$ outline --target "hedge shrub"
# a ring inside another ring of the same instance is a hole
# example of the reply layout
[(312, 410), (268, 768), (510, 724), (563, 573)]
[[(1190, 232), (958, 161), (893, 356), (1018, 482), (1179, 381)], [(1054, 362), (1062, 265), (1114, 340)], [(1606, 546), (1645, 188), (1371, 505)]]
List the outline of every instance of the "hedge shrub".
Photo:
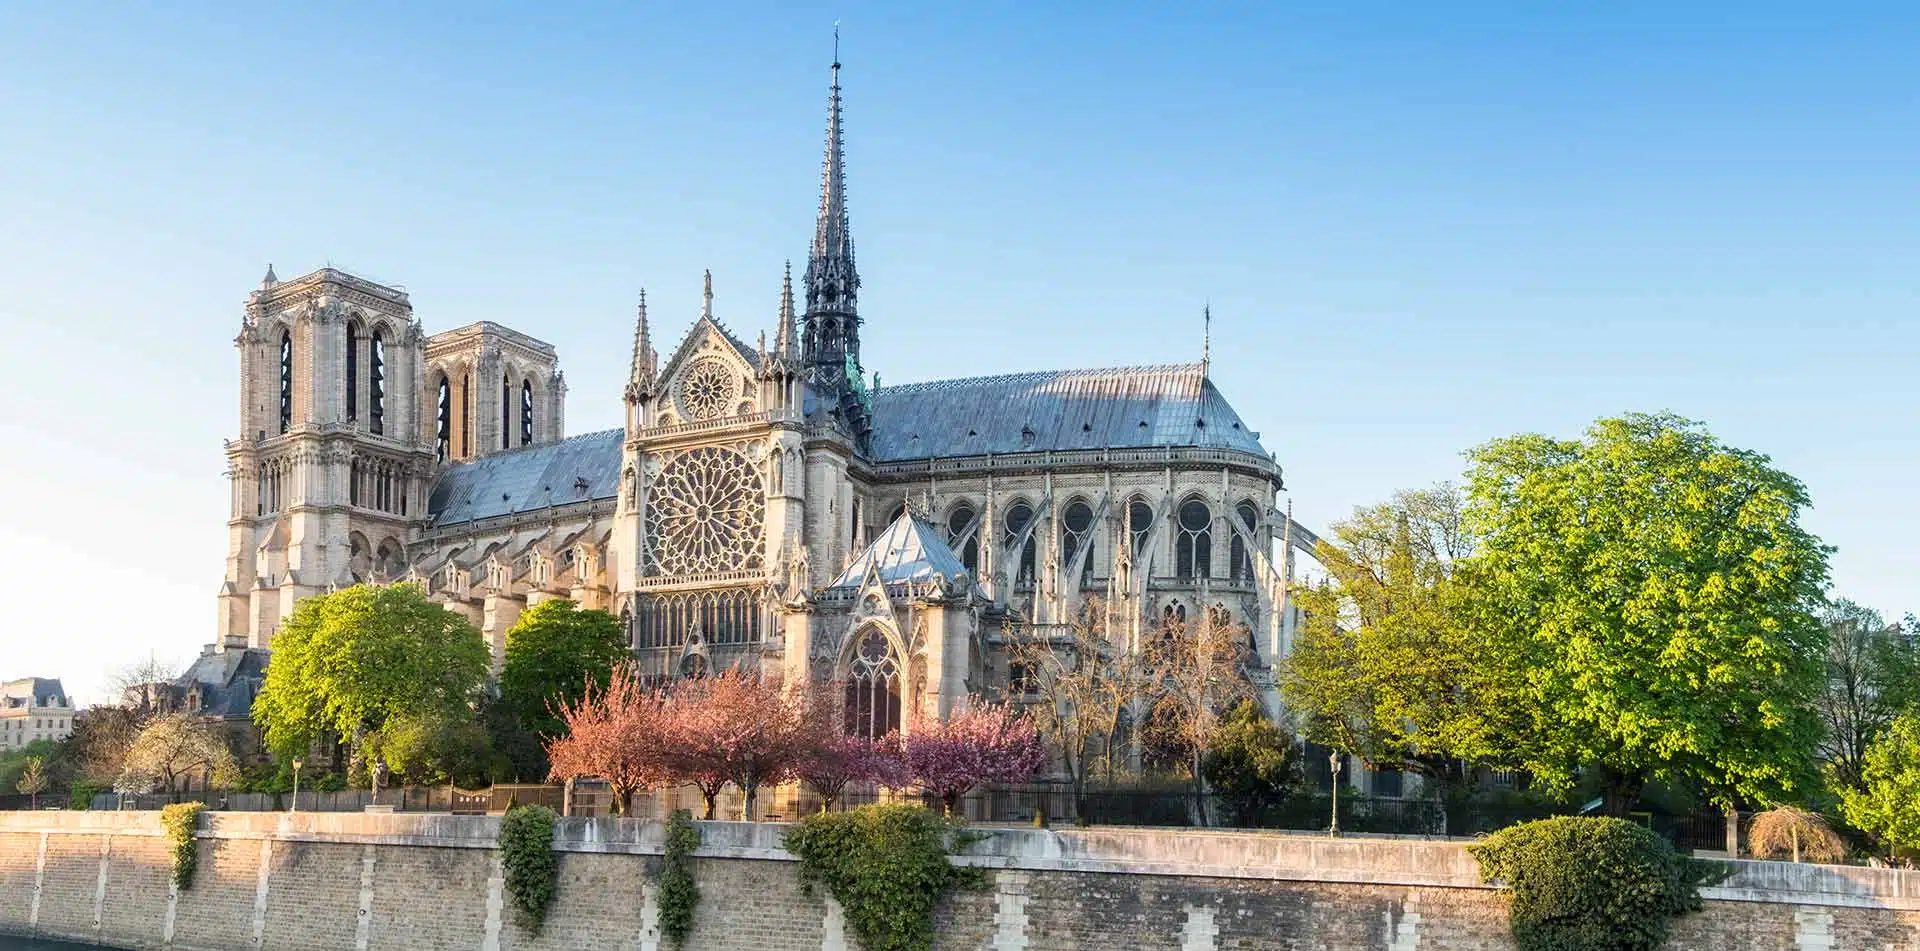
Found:
[(1504, 885), (1509, 900), (1511, 933), (1521, 951), (1653, 951), (1664, 942), (1676, 917), (1701, 909), (1698, 886), (1718, 878), (1724, 866), (1683, 857), (1664, 839), (1644, 827), (1618, 819), (1590, 817), (1558, 817), (1521, 824), (1500, 831), (1468, 849), (1480, 862), (1483, 880)]
[(163, 806), (160, 818), (172, 850), (171, 880), (177, 890), (185, 890), (192, 885), (197, 868), (197, 843), (196, 832), (200, 813), (206, 808), (202, 802), (189, 802)]
[(701, 841), (699, 830), (692, 820), (690, 811), (683, 809), (673, 811), (666, 826), (663, 866), (659, 877), (660, 925), (663, 934), (676, 946), (682, 946), (691, 931), (700, 894), (692, 873), (689, 858)]
[(535, 934), (539, 933), (555, 893), (557, 861), (551, 845), (556, 814), (549, 808), (537, 805), (509, 808), (503, 817), (499, 835), (505, 888), (516, 910), (520, 924)]
[(804, 886), (823, 885), (843, 908), (847, 924), (866, 951), (927, 951), (933, 946), (935, 905), (952, 887), (984, 883), (983, 870), (953, 866), (948, 857), (981, 837), (965, 833), (925, 808), (915, 805), (869, 805), (845, 813), (824, 813), (807, 816), (786, 834), (785, 847), (800, 859), (800, 874)]

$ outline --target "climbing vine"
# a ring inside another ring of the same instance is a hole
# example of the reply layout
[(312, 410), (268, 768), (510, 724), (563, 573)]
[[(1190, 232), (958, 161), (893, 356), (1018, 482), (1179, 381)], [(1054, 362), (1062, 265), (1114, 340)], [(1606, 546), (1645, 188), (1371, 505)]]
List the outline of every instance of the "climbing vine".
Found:
[(551, 846), (556, 814), (546, 806), (523, 806), (508, 809), (502, 820), (499, 837), (505, 886), (514, 906), (521, 926), (538, 935), (555, 894), (557, 860)]
[(700, 893), (691, 871), (689, 858), (702, 839), (687, 809), (672, 811), (666, 827), (664, 863), (658, 879), (660, 910), (660, 925), (663, 935), (677, 946), (683, 945), (692, 928), (695, 909), (700, 899)]
[(176, 889), (185, 890), (192, 885), (197, 867), (198, 855), (196, 833), (200, 813), (206, 808), (203, 803), (189, 802), (164, 806), (161, 811), (161, 821), (172, 850), (172, 882)]
[(1559, 817), (1521, 824), (1501, 830), (1468, 849), (1480, 862), (1483, 880), (1503, 885), (1510, 903), (1510, 930), (1520, 951), (1652, 951), (1663, 944), (1675, 918), (1702, 908), (1698, 887), (1724, 876), (1724, 865), (1695, 860), (1676, 852), (1667, 841), (1643, 826), (1613, 818)]
[(800, 859), (800, 875), (804, 886), (823, 885), (842, 907), (848, 925), (866, 951), (929, 951), (934, 943), (933, 912), (939, 900), (954, 886), (976, 887), (986, 881), (983, 869), (954, 866), (948, 857), (983, 837), (962, 830), (926, 809), (916, 805), (871, 805), (843, 813), (822, 813), (806, 817), (786, 835), (785, 847)]

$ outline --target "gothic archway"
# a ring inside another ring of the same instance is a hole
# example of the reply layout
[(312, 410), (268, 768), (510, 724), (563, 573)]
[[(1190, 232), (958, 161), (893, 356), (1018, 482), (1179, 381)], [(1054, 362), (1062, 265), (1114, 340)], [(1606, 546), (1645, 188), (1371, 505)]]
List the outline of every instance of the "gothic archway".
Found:
[(869, 624), (855, 631), (845, 663), (846, 672), (843, 705), (843, 729), (847, 735), (876, 739), (901, 728), (903, 674), (899, 657), (891, 640), (880, 626)]

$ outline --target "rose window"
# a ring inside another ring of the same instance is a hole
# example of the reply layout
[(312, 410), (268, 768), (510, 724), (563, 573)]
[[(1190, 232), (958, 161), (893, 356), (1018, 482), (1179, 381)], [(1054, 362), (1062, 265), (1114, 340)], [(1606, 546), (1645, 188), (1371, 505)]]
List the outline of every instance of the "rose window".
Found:
[(719, 416), (732, 407), (737, 386), (734, 373), (722, 360), (709, 357), (695, 363), (680, 386), (680, 402), (683, 413), (691, 420), (705, 420)]
[(655, 574), (680, 576), (762, 568), (764, 496), (758, 470), (739, 452), (717, 447), (703, 447), (678, 455), (665, 464), (649, 493), (647, 518), (650, 561)]

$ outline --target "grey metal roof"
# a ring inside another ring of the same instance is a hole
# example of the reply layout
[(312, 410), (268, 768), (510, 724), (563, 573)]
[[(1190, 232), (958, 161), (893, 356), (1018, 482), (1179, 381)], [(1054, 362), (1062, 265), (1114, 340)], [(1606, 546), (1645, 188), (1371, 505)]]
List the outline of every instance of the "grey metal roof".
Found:
[(1230, 448), (1263, 455), (1268, 453), (1207, 377), (1201, 363), (1084, 370), (1047, 371), (882, 387), (874, 396), (873, 459), (880, 461), (1052, 450), (1152, 447)]
[(202, 699), (197, 711), (200, 715), (243, 718), (249, 715), (252, 702), (263, 684), (270, 653), (262, 648), (224, 648), (201, 654), (175, 682), (177, 688), (182, 694), (189, 689), (198, 688)]
[(429, 525), (436, 526), (469, 521), (588, 500), (612, 499), (617, 496), (623, 437), (623, 430), (613, 429), (580, 435), (557, 442), (505, 452), (450, 467), (436, 481), (428, 503)]
[(963, 562), (941, 538), (937, 529), (907, 514), (902, 514), (870, 545), (858, 556), (830, 587), (835, 588), (857, 587), (863, 584), (870, 569), (876, 568), (883, 584), (907, 583), (922, 584), (933, 581), (953, 582), (969, 575)]
[(2, 692), (7, 698), (24, 700), (31, 697), (32, 701), (31, 706), (62, 706), (67, 695), (60, 679), (52, 678), (29, 677), (6, 682)]

